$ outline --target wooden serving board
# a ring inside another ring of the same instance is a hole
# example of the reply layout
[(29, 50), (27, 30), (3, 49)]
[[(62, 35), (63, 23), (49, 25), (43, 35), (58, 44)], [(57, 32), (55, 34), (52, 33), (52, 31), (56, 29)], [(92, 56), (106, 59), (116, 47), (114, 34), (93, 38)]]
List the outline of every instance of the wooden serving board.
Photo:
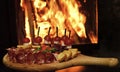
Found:
[(7, 67), (18, 70), (27, 71), (29, 71), (32, 72), (30, 71), (37, 72), (35, 71), (39, 72), (44, 71), (42, 72), (48, 71), (57, 70), (66, 68), (74, 66), (78, 66), (89, 65), (97, 65), (108, 66), (112, 67), (117, 65), (118, 63), (118, 59), (116, 58), (104, 58), (96, 57), (88, 56), (81, 54), (74, 58), (70, 60), (64, 62), (58, 63), (60, 62), (56, 63), (44, 64), (41, 65), (33, 64), (28, 65), (30, 64), (24, 64), (14, 63), (10, 61), (9, 62), (8, 54), (6, 54), (3, 58), (3, 62)]

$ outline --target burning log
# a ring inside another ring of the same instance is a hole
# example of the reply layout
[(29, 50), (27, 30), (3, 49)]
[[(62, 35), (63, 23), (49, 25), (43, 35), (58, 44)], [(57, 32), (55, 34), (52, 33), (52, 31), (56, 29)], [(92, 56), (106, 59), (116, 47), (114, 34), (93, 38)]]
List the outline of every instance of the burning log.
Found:
[(70, 24), (71, 23), (67, 20), (66, 19), (66, 23), (65, 23), (67, 27), (67, 30), (68, 28), (71, 32), (71, 37), (75, 42), (75, 44), (79, 44), (80, 42), (79, 43), (79, 38), (76, 33), (75, 31)]
[(36, 29), (38, 25), (37, 26), (37, 22), (34, 9), (32, 0), (30, 0), (31, 9), (33, 10), (31, 10), (33, 15), (35, 25)]
[(34, 35), (34, 26), (33, 13), (31, 12), (33, 12), (31, 7), (31, 3), (30, 0), (26, 0), (26, 9), (27, 7), (28, 20), (30, 28), (30, 33), (32, 42), (33, 45), (33, 40), (32, 40), (35, 36)]

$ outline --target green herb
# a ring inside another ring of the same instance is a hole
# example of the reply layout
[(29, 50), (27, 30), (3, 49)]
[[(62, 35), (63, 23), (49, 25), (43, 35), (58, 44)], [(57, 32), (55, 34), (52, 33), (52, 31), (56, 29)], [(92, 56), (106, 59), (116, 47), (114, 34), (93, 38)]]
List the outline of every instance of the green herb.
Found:
[(45, 50), (43, 52), (47, 53), (45, 52), (52, 52), (48, 49)]
[(49, 51), (54, 52), (56, 51), (56, 48), (53, 48)]
[(52, 53), (56, 51), (56, 48), (50, 48), (52, 49), (47, 49), (42, 52), (46, 52), (44, 53), (48, 52)]
[(41, 50), (41, 47), (37, 47), (39, 48), (36, 48), (36, 50)]
[(41, 51), (41, 47), (39, 47), (35, 49), (34, 52), (35, 53), (39, 51), (40, 49)]

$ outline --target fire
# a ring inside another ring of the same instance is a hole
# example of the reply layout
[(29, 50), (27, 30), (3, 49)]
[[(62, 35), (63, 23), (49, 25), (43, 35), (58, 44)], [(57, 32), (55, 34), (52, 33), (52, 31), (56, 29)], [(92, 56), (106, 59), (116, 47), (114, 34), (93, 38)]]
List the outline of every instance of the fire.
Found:
[[(31, 39), (37, 36), (38, 36), (38, 29), (40, 26), (40, 30), (39, 35), (40, 36), (44, 39), (44, 38), (48, 33), (49, 27), (51, 27), (50, 35), (53, 37), (57, 36), (56, 35), (56, 27), (58, 27), (58, 34), (61, 38), (64, 34), (64, 30), (66, 29), (71, 31), (71, 38), (75, 40), (76, 42), (74, 43), (78, 44), (80, 43), (79, 38), (87, 38), (85, 26), (86, 20), (87, 19), (85, 15), (78, 9), (82, 6), (79, 0), (21, 0), (20, 6), (22, 7), (25, 13), (25, 25), (26, 37), (30, 38)], [(75, 72), (79, 72), (85, 69), (85, 67), (83, 66), (75, 66), (77, 67), (73, 67), (61, 70), (55, 71), (58, 72), (69, 72), (73, 71)], [(95, 35), (92, 30), (88, 35), (88, 36), (90, 39), (91, 43), (97, 43), (98, 40), (97, 39), (96, 35)], [(88, 2), (86, 1), (88, 0), (84, 0), (84, 3)], [(67, 35), (70, 33), (68, 32), (65, 34)], [(43, 42), (42, 43), (45, 41), (43, 39)]]
[(65, 68), (67, 69), (58, 70), (55, 72), (83, 72), (83, 71), (85, 68), (85, 66), (73, 66), (75, 67)]
[[(40, 31), (39, 36), (41, 36), (43, 38), (47, 35), (49, 27), (51, 27), (51, 30), (50, 35), (53, 37), (57, 36), (56, 35), (56, 27), (58, 27), (58, 34), (60, 37), (64, 35), (64, 30), (66, 29), (71, 31), (71, 38), (75, 40), (77, 44), (78, 43), (79, 43), (78, 39), (79, 37), (82, 38), (87, 38), (86, 33), (85, 26), (86, 20), (86, 16), (82, 13), (81, 12), (79, 9), (82, 5), (81, 4), (78, 0), (21, 0), (21, 3), (20, 4), (22, 8), (23, 8), (25, 12), (25, 15), (26, 37), (32, 38), (31, 39), (37, 36), (38, 32), (38, 27), (40, 27)], [(83, 1), (86, 2), (86, 0)], [(68, 36), (68, 33), (67, 34)]]
[(91, 41), (91, 43), (97, 43), (98, 41), (98, 39), (96, 35), (91, 31), (88, 36), (90, 37)]
[[(28, 15), (27, 6), (25, 5), (25, 1), (23, 0), (21, 0), (20, 6), (24, 9), (22, 10), (25, 10), (25, 25), (26, 37), (30, 39), (31, 39), (30, 34), (30, 28), (28, 20)], [(31, 42), (30, 41), (30, 43), (31, 43)]]

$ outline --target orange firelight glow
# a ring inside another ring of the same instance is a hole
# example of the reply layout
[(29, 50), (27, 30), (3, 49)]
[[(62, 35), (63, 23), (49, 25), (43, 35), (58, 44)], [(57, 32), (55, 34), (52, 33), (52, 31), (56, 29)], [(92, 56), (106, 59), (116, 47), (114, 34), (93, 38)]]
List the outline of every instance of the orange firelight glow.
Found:
[[(42, 0), (21, 0), (21, 3), (20, 4), (23, 9), (25, 13), (25, 25), (26, 37), (30, 38), (31, 39), (33, 38), (31, 34), (34, 34), (34, 37), (38, 36), (38, 27), (40, 27), (40, 29), (39, 36), (40, 36), (44, 39), (44, 37), (48, 34), (48, 30), (50, 26), (51, 28), (51, 29), (50, 33), (51, 37), (55, 37), (56, 35), (56, 27), (58, 27), (58, 34), (61, 38), (64, 34), (64, 30), (67, 29), (69, 31), (71, 31), (71, 33), (70, 37), (77, 42), (79, 43), (81, 42), (77, 41), (79, 37), (82, 38), (87, 38), (86, 33), (85, 25), (86, 21), (86, 16), (78, 9), (82, 6), (81, 3), (77, 0), (44, 0), (46, 1)], [(45, 41), (43, 40), (42, 44)], [(69, 34), (67, 31), (67, 35)], [(86, 0), (83, 1), (86, 2)], [(33, 29), (33, 31), (30, 30)], [(95, 38), (94, 40), (96, 41)], [(92, 40), (91, 38), (90, 40)], [(32, 32), (34, 33), (31, 33)]]
[[(26, 37), (30, 38), (31, 42), (29, 43), (32, 44), (32, 38), (36, 37), (38, 36), (42, 37), (42, 43), (44, 43), (44, 38), (48, 33), (49, 27), (51, 27), (50, 35), (51, 37), (55, 37), (56, 35), (56, 27), (58, 27), (58, 33), (59, 37), (62, 37), (64, 34), (65, 29), (67, 29), (66, 34), (67, 35), (69, 35), (69, 32), (67, 31), (71, 31), (70, 38), (71, 36), (72, 40), (75, 40), (75, 44), (79, 44), (81, 43), (78, 39), (84, 38), (83, 40), (89, 37), (90, 42), (93, 43), (97, 43), (98, 41), (97, 35), (94, 34), (98, 34), (91, 31), (87, 35), (86, 32), (85, 25), (87, 20), (87, 16), (81, 12), (80, 7), (81, 9), (82, 5), (79, 0), (21, 0), (20, 5), (21, 6), (23, 11), (24, 11), (25, 17), (25, 29)], [(67, 68), (65, 69), (55, 71), (57, 72), (81, 72), (86, 68), (83, 66), (76, 66), (74, 67)], [(38, 28), (40, 27), (39, 35), (38, 34)], [(83, 0), (84, 3), (88, 2), (86, 1), (88, 0)]]
[(83, 72), (83, 71), (85, 68), (85, 66), (73, 66), (75, 67), (65, 68), (67, 69), (58, 70), (55, 72)]

